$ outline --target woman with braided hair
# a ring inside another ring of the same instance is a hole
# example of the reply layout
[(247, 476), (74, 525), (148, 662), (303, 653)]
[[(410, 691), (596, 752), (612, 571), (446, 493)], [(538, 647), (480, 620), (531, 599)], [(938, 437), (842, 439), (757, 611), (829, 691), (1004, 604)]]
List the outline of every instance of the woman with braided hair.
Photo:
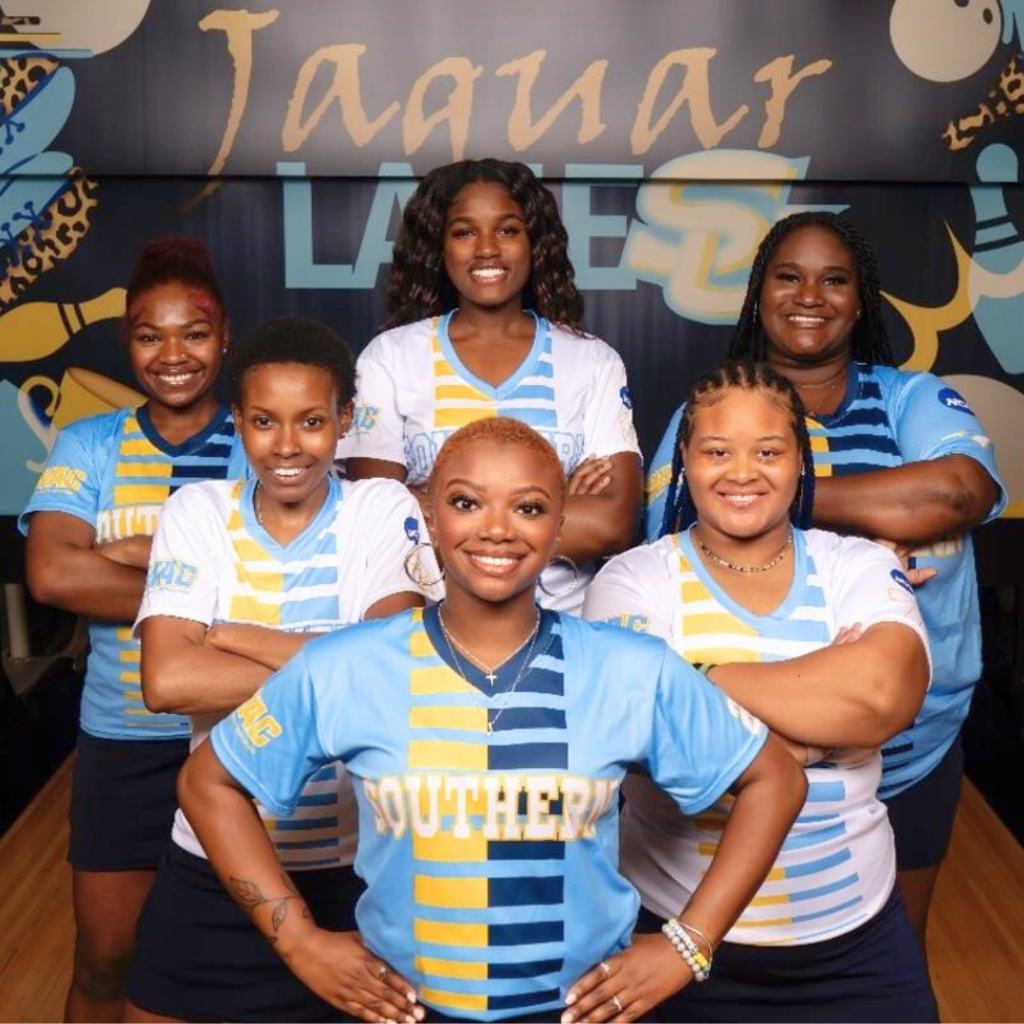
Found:
[(405, 208), (388, 289), (389, 327), (369, 344), (358, 360), (359, 392), (353, 429), (338, 449), (351, 479), (385, 476), (404, 481), (425, 505), (425, 485), (440, 448), (456, 429), (482, 417), (511, 416), (532, 426), (554, 446), (570, 479), (565, 524), (555, 562), (542, 579), (542, 604), (578, 612), (594, 560), (627, 548), (634, 540), (641, 485), (641, 464), (622, 359), (606, 343), (585, 333), (581, 322), (583, 306), (567, 251), (567, 236), (552, 195), (524, 164), (482, 158), (436, 168), (426, 176)]
[[(924, 962), (895, 887), (895, 849), (884, 807), (875, 797), (882, 769), (878, 747), (912, 720), (924, 696), (929, 674), (926, 632), (911, 588), (893, 551), (864, 539), (808, 528), (816, 483), (804, 411), (794, 385), (765, 364), (730, 362), (696, 382), (683, 413), (678, 530), (609, 561), (588, 590), (583, 617), (613, 622), (661, 637), (742, 706), (784, 738), (807, 776), (807, 799), (762, 887), (730, 930), (702, 936), (714, 949), (712, 984), (692, 986), (662, 1003), (658, 1018), (667, 1021), (935, 1021), (936, 1011)], [(728, 797), (696, 817), (683, 818), (639, 775), (624, 784), (621, 865), (643, 898), (639, 931), (663, 931), (709, 870), (732, 812)], [(652, 967), (627, 952), (622, 970), (643, 978)]]
[[(934, 682), (914, 723), (883, 748), (883, 775), (878, 794), (886, 801), (896, 838), (898, 877), (902, 896), (923, 949), (929, 903), (954, 821), (962, 772), (960, 732), (981, 667), (979, 610), (970, 529), (998, 515), (1006, 502), (989, 439), (965, 401), (934, 374), (898, 371), (882, 320), (878, 268), (872, 248), (845, 218), (828, 212), (800, 212), (777, 223), (762, 242), (755, 259), (730, 357), (762, 359), (793, 383), (806, 408), (816, 476), (812, 518), (818, 526), (886, 541), (899, 552), (915, 584), (931, 578), (917, 593), (934, 656)], [(680, 410), (664, 436), (649, 478), (648, 538), (674, 532), (679, 513)]]

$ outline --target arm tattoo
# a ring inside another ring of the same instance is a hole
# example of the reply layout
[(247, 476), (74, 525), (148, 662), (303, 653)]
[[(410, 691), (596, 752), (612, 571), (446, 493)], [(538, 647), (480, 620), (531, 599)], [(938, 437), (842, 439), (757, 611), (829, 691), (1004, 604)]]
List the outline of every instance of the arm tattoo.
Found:
[(281, 872), (281, 879), (290, 895), (273, 898), (266, 897), (255, 882), (239, 879), (233, 876), (229, 877), (229, 891), (236, 901), (252, 919), (258, 906), (272, 905), (270, 924), (273, 934), (266, 936), (272, 944), (277, 942), (278, 934), (287, 917), (289, 900), (298, 900), (303, 904), (304, 916), (308, 917), (308, 909), (287, 873)]

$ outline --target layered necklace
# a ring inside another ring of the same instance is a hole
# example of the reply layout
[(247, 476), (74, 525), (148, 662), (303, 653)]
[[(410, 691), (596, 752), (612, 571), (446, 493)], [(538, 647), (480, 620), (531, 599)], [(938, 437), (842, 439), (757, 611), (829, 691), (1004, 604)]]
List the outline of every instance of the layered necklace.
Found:
[[(438, 608), (438, 620), (450, 654), (459, 676), (475, 690), (456, 652), (456, 648), (471, 662), (486, 670), (484, 674), (493, 690), (497, 677), (497, 670), (513, 658), (529, 644), (528, 649), (502, 705), (492, 720), (488, 715), (486, 726), (487, 735), (492, 734), (497, 723), (507, 707), (510, 699), (524, 676), (528, 673), (541, 624), (541, 615), (538, 611), (535, 623), (530, 633), (516, 649), (504, 659), (492, 667), (488, 667), (484, 661), (457, 641), (450, 633), (445, 623), (442, 611), (443, 603)], [(474, 698), (478, 707), (486, 711), (486, 707)]]
[(782, 562), (793, 543), (793, 535), (791, 530), (788, 534), (786, 540), (776, 555), (764, 563), (756, 565), (741, 565), (731, 562), (708, 547), (695, 528), (690, 534), (707, 557), (716, 564), (733, 571), (745, 574), (750, 574), (766, 572), (774, 568)]
[(814, 418), (826, 414), (823, 407), (829, 403), (831, 394), (845, 382), (848, 364), (844, 363), (836, 373), (825, 380), (817, 383), (793, 383), (800, 394), (803, 402), (803, 390), (810, 390), (823, 392), (813, 408), (804, 400), (804, 407), (806, 412)]

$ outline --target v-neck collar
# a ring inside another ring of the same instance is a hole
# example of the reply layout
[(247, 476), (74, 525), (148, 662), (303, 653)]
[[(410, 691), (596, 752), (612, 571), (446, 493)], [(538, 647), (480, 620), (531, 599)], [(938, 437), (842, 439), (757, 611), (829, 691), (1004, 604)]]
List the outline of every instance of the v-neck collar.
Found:
[(794, 563), (793, 577), (788, 592), (780, 604), (770, 612), (759, 616), (733, 599), (710, 574), (696, 551), (691, 538), (692, 525), (688, 530), (676, 535), (678, 547), (687, 560), (700, 581), (727, 611), (760, 633), (770, 632), (787, 621), (805, 596), (807, 569), (806, 543), (803, 531), (793, 528), (793, 541)]
[(495, 681), (493, 687), (489, 682), (486, 674), (467, 658), (456, 650), (454, 660), (440, 623), (440, 604), (424, 608), (423, 623), (429, 639), (436, 653), (446, 665), (486, 697), (508, 693), (521, 680), (520, 669), (525, 676), (530, 667), (524, 665), (528, 654), (532, 663), (546, 652), (551, 643), (554, 625), (558, 618), (558, 613), (539, 608), (540, 621), (536, 640), (532, 646), (528, 641), (510, 658), (495, 670)]
[(272, 553), (281, 561), (297, 560), (310, 539), (319, 536), (325, 526), (332, 522), (337, 512), (337, 505), (343, 496), (341, 483), (330, 474), (327, 478), (328, 487), (322, 506), (307, 526), (288, 544), (283, 545), (274, 539), (259, 522), (255, 513), (254, 498), (258, 477), (253, 477), (246, 481), (240, 500), (240, 508), (246, 530), (263, 548)]
[(177, 457), (188, 454), (201, 447), (215, 434), (231, 422), (230, 409), (226, 404), (220, 404), (208, 424), (198, 432), (178, 444), (173, 444), (162, 436), (151, 419), (147, 403), (135, 409), (135, 417), (143, 433), (149, 442), (161, 452), (171, 457)]
[(534, 319), (534, 338), (530, 350), (516, 369), (505, 381), (495, 386), (473, 374), (464, 364), (457, 353), (449, 335), (449, 326), (452, 319), (459, 310), (456, 308), (443, 315), (440, 320), (437, 331), (441, 350), (446, 360), (463, 380), (493, 400), (501, 400), (510, 396), (524, 379), (531, 375), (535, 370), (545, 349), (545, 341), (549, 332), (548, 321), (531, 310), (523, 310)]

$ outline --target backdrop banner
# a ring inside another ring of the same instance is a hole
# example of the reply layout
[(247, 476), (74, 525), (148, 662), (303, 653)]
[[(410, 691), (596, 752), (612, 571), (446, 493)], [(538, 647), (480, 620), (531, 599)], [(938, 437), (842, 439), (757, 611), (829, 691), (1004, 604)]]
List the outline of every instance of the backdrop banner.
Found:
[(135, 400), (119, 324), (132, 260), (147, 239), (169, 232), (197, 235), (211, 246), (236, 334), (272, 315), (298, 313), (324, 318), (361, 350), (383, 319), (382, 295), (398, 220), (420, 174), (456, 158), (490, 155), (527, 162), (548, 180), (560, 204), (586, 306), (586, 325), (623, 354), (641, 438), (648, 455), (690, 382), (720, 359), (730, 339), (755, 250), (773, 222), (800, 208), (844, 209), (879, 251), (888, 325), (901, 362), (947, 376), (985, 421), (1011, 494), (1010, 516), (1024, 517), (1024, 186), (1023, 0), (912, 0), (854, 5), (842, 0), (599, 0), (470, 6), (457, 0), (283, 0), (245, 5), (184, 0), (19, 0), (0, 4), (0, 513), (15, 516), (24, 506), (59, 427)]

